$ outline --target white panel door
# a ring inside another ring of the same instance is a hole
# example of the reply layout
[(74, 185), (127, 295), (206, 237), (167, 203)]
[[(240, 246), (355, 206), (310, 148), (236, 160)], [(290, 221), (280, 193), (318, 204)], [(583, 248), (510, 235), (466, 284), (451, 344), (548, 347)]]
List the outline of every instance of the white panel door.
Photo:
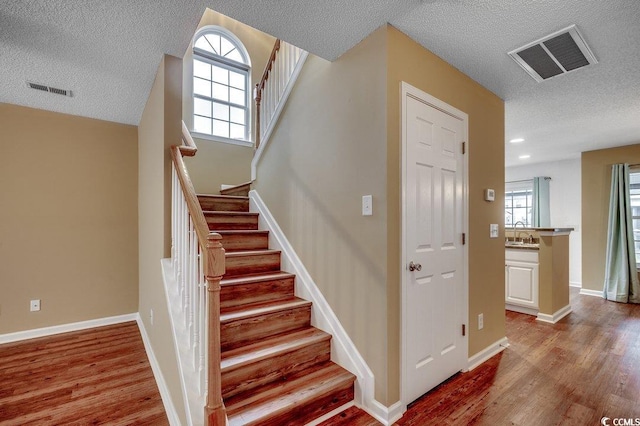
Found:
[(405, 186), (405, 255), (407, 262), (405, 269), (403, 314), (404, 318), (404, 358), (403, 401), (408, 404), (457, 372), (467, 366), (466, 338), (462, 336), (462, 327), (466, 320), (467, 304), (465, 269), (466, 258), (462, 244), (464, 228), (464, 164), (462, 150), (463, 139), (466, 133), (466, 121), (407, 94), (405, 100)]

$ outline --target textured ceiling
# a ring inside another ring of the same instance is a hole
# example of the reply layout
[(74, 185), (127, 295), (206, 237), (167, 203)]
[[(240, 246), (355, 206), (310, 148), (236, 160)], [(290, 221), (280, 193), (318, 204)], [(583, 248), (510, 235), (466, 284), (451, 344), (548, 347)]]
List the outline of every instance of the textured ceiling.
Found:
[[(583, 151), (640, 142), (640, 1), (636, 0), (545, 0), (450, 0), (435, 1), (421, 5), (414, 11), (391, 21), (398, 28), (505, 100), (506, 118), (506, 139), (525, 138), (522, 144), (506, 144), (506, 165), (514, 165), (577, 157)], [(575, 23), (600, 63), (539, 83), (532, 79), (508, 56), (507, 52)], [(517, 157), (528, 153), (532, 158), (522, 161)]]
[[(523, 164), (518, 155), (530, 154), (529, 163), (576, 157), (581, 151), (640, 142), (640, 0), (341, 0), (322, 2), (307, 0), (157, 0), (76, 1), (72, 0), (5, 0), (0, 3), (0, 101), (130, 124), (138, 124), (162, 53), (182, 56), (205, 8), (209, 7), (333, 61), (385, 22), (389, 22), (499, 96), (506, 101), (506, 138), (526, 138), (523, 144), (506, 144), (506, 165)], [(506, 52), (575, 23), (600, 62), (596, 65), (540, 83), (535, 82), (508, 56)], [(25, 79), (73, 91), (75, 97), (67, 98), (26, 89)]]

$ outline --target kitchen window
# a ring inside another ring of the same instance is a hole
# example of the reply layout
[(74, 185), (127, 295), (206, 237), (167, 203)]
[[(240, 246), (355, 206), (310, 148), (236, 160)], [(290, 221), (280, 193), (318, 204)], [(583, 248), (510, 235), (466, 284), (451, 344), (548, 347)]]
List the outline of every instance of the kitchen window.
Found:
[[(522, 180), (524, 181), (505, 182), (505, 227), (512, 227), (518, 222), (524, 223), (524, 227), (531, 227), (533, 224), (533, 180)], [(640, 202), (640, 197), (638, 201)]]

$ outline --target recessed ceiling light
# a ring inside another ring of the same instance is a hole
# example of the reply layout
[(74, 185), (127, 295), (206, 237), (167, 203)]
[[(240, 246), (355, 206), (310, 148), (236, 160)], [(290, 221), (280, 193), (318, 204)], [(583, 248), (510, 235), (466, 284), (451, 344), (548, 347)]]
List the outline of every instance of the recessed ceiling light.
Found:
[(510, 143), (518, 143), (523, 142), (526, 140), (522, 138), (514, 138), (516, 139), (512, 139), (511, 138)]
[(530, 157), (530, 155), (526, 154), (528, 155), (523, 155), (519, 156), (519, 159), (529, 159)]

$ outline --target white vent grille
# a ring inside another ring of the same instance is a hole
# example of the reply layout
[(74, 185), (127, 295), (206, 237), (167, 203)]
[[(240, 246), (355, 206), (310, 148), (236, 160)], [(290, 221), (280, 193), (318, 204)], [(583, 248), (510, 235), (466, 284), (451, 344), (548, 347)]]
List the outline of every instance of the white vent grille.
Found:
[(42, 91), (69, 97), (72, 97), (72, 91), (70, 90), (56, 88), (41, 84), (27, 81), (26, 83), (29, 88)]
[(549, 35), (510, 52), (509, 55), (532, 77), (539, 82), (597, 63), (597, 60), (579, 32), (577, 26), (573, 25), (564, 29)]

